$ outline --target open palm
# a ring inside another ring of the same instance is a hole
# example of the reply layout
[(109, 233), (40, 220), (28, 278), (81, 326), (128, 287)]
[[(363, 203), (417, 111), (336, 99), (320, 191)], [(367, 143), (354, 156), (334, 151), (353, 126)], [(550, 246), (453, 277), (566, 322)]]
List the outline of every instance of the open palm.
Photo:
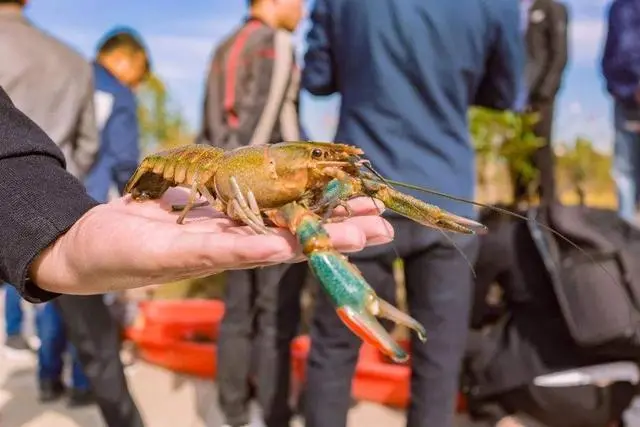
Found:
[[(206, 276), (230, 269), (242, 269), (304, 260), (295, 237), (288, 230), (280, 229), (273, 235), (257, 235), (246, 226), (242, 226), (211, 208), (201, 208), (191, 211), (183, 225), (176, 224), (177, 214), (170, 212), (170, 205), (184, 203), (188, 194), (181, 189), (172, 189), (159, 201), (135, 202), (126, 196), (94, 208), (88, 212), (66, 233), (36, 259), (31, 270), (32, 279), (42, 288), (54, 292), (74, 294), (92, 294), (164, 283), (176, 280)], [(372, 200), (364, 198), (350, 202), (354, 215), (343, 222), (325, 225), (336, 248), (340, 252), (359, 251), (366, 246), (386, 243), (393, 239), (393, 231), (389, 223), (379, 216), (381, 205), (376, 206)]]

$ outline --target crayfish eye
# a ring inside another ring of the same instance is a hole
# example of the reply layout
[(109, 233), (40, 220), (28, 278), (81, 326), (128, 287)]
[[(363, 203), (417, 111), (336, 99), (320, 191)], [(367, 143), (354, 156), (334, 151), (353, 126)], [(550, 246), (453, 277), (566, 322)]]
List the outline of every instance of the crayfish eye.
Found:
[(314, 149), (313, 149), (311, 154), (312, 156), (312, 158), (319, 159), (317, 158), (322, 158), (323, 154), (323, 151), (320, 149), (316, 149), (318, 148)]

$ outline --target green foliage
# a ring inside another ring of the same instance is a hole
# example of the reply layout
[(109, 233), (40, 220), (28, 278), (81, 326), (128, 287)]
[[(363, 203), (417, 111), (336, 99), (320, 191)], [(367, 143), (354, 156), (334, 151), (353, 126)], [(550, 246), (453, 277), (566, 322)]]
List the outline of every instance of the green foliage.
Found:
[(185, 120), (179, 109), (172, 107), (172, 102), (166, 86), (159, 76), (153, 74), (142, 86), (138, 94), (138, 112), (140, 128), (142, 152), (146, 154), (156, 151), (190, 143), (193, 139), (186, 124)]
[(469, 110), (470, 131), (475, 147), (478, 156), (482, 162), (489, 162), (502, 161), (507, 163), (511, 172), (520, 174), (529, 183), (537, 178), (537, 172), (529, 160), (532, 153), (544, 143), (544, 139), (538, 137), (533, 133), (533, 129), (539, 118), (537, 113), (517, 113), (510, 111), (496, 111), (488, 109), (474, 107)]
[(564, 147), (564, 153), (557, 156), (557, 168), (560, 180), (567, 182), (577, 194), (583, 203), (588, 188), (590, 193), (600, 193), (612, 191), (612, 181), (610, 173), (611, 165), (611, 156), (597, 152), (594, 148), (592, 141), (585, 138), (578, 137), (572, 147)]

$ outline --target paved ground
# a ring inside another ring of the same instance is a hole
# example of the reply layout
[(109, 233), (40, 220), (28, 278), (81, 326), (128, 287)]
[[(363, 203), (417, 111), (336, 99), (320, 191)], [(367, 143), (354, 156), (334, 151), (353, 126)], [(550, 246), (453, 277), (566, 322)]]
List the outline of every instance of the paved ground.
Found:
[[(215, 383), (180, 377), (164, 370), (144, 363), (138, 363), (127, 369), (127, 373), (132, 391), (148, 427), (219, 427), (221, 423), (216, 405)], [(39, 404), (37, 400), (35, 374), (36, 358), (32, 357), (16, 359), (2, 352), (0, 363), (0, 427), (100, 427), (104, 425), (96, 407), (70, 410), (66, 408), (64, 400), (54, 404)], [(404, 414), (375, 404), (361, 403), (349, 413), (349, 426), (404, 427)], [(31, 307), (27, 307), (25, 323), (28, 334), (31, 330)], [(4, 342), (4, 317), (0, 316), (0, 339)], [(4, 313), (4, 292), (0, 292), (0, 313)], [(293, 427), (303, 427), (302, 423), (297, 421)], [(256, 421), (253, 426), (260, 427), (261, 423)], [(199, 418), (199, 412), (206, 421)]]

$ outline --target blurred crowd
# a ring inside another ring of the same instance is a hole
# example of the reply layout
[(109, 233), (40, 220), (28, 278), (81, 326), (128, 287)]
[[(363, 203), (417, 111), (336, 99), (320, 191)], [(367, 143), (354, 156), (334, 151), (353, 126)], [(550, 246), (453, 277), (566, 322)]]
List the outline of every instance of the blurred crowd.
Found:
[[(205, 85), (200, 133), (194, 142), (231, 150), (249, 145), (308, 139), (299, 119), (299, 92), (305, 90), (316, 96), (342, 95), (335, 140), (361, 147), (378, 171), (389, 179), (427, 186), (456, 197), (473, 199), (476, 185), (475, 154), (469, 135), (467, 114), (470, 106), (540, 115), (534, 131), (544, 142), (529, 159), (540, 173), (534, 183), (514, 174), (512, 204), (503, 208), (526, 215), (535, 208), (561, 205), (556, 190), (552, 138), (556, 100), (569, 58), (570, 9), (556, 0), (455, 0), (436, 2), (413, 0), (314, 0), (303, 66), (297, 65), (292, 35), (305, 15), (304, 0), (248, 0), (246, 18), (214, 48)], [(523, 223), (454, 201), (412, 192), (417, 197), (463, 217), (478, 218), (492, 230), (487, 236), (447, 235), (389, 213), (396, 237), (393, 244), (369, 248), (349, 256), (378, 295), (392, 304), (396, 302), (395, 260), (402, 258), (408, 313), (428, 330), (426, 344), (411, 336), (411, 400), (407, 412), (407, 427), (453, 427), (457, 393), (468, 396), (470, 417), (477, 426), (633, 427), (626, 414), (636, 393), (631, 373), (604, 386), (586, 381), (562, 387), (540, 386), (535, 380), (556, 372), (636, 359), (633, 353), (611, 358), (579, 348), (564, 322), (544, 262)], [(99, 40), (91, 62), (25, 18), (26, 0), (0, 0), (0, 84), (16, 105), (45, 131), (66, 155), (68, 170), (85, 183), (88, 194), (101, 204), (121, 195), (141, 156), (136, 90), (153, 72), (152, 53), (135, 29), (117, 27)], [(327, 294), (314, 292), (304, 399), (297, 407), (290, 403), (290, 345), (301, 329), (301, 296), (306, 284), (316, 285), (306, 263), (228, 271), (224, 296), (225, 312), (217, 342), (219, 403), (228, 427), (249, 426), (251, 400), (258, 401), (267, 427), (286, 427), (299, 411), (307, 427), (346, 427), (353, 378), (361, 342), (342, 322)], [(126, 297), (119, 293), (91, 296), (66, 296), (34, 306), (39, 345), (35, 351), (23, 334), (22, 300), (13, 286), (5, 286), (6, 350), (37, 352), (39, 396), (42, 403), (60, 399), (68, 389), (70, 406), (98, 404), (109, 427), (144, 426), (127, 385), (121, 355), (122, 331), (128, 321)], [(634, 0), (614, 0), (610, 6), (607, 38), (602, 57), (602, 73), (615, 108), (614, 175), (619, 205), (615, 220), (634, 224), (640, 193), (640, 67), (640, 4)], [(61, 381), (67, 352), (73, 365), (71, 385)], [(497, 288), (502, 297), (497, 305), (491, 298)]]

